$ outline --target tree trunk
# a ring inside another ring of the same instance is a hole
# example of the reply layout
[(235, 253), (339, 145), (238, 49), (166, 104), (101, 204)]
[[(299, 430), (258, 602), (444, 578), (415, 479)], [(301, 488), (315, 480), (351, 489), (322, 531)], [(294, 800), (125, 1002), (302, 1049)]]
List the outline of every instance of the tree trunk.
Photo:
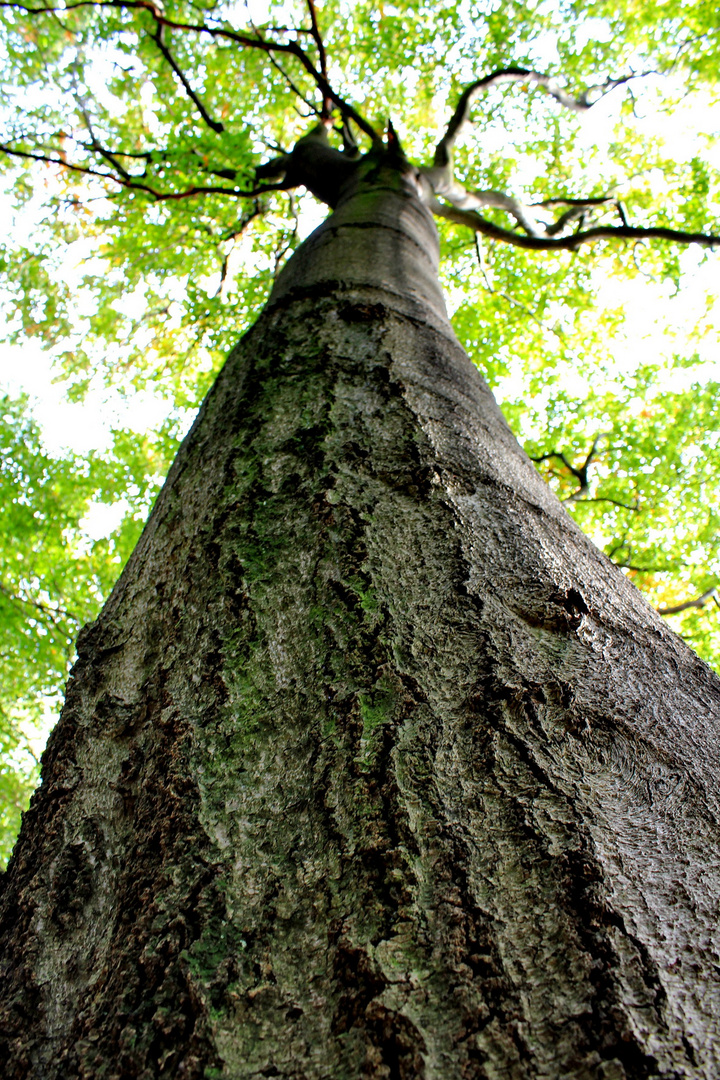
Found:
[(720, 683), (574, 525), (515, 442), (486, 386), (452, 335), (436, 280), (436, 231), (408, 176), (382, 169), (358, 184), (287, 266), (262, 317), (230, 357), (178, 456), (139, 545), (98, 621), (83, 631), (63, 713), (44, 757), (43, 776), (5, 880), (2, 920), (3, 1058), (8, 1078), (289, 1078), (307, 1080), (720, 1077), (719, 839), (718, 823)]

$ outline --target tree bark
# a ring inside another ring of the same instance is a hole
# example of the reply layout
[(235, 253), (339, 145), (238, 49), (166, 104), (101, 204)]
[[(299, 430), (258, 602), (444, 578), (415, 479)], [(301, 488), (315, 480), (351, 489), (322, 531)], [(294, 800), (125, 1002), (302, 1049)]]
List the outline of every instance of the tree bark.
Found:
[(516, 443), (487, 388), (450, 331), (437, 279), (437, 234), (409, 173), (380, 167), (345, 191), (336, 211), (287, 264), (264, 314), (229, 358), (185, 442), (136, 550), (98, 621), (83, 631), (63, 713), (44, 757), (43, 776), (4, 882), (1, 933), (3, 1059), (7, 1078), (287, 1078), (313, 1080), (717, 1078), (720, 1073), (719, 681), (575, 527)]

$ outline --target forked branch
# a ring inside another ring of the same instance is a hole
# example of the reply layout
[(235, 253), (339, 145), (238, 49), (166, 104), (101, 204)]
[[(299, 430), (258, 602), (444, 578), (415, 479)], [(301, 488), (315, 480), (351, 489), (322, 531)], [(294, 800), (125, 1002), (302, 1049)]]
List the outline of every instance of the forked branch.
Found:
[(606, 94), (616, 87), (640, 76), (634, 73), (614, 79), (608, 79), (604, 82), (587, 88), (577, 97), (570, 94), (548, 75), (529, 69), (517, 67), (507, 67), (496, 71), (469, 85), (462, 94), (444, 135), (435, 151), (434, 164), (442, 168), (449, 163), (452, 149), (469, 122), (470, 112), (472, 105), (481, 92), (493, 86), (508, 83), (533, 83), (542, 87), (557, 101), (566, 108), (578, 112), (586, 111)]
[(667, 616), (680, 613), (686, 610), (694, 609), (700, 609), (712, 600), (720, 607), (717, 600), (718, 586), (713, 586), (696, 598), (677, 605), (669, 606), (657, 609), (658, 613), (663, 616)]
[(524, 235), (502, 228), (473, 211), (467, 211), (442, 203), (436, 199), (430, 203), (431, 210), (438, 216), (469, 227), (475, 232), (512, 245), (530, 250), (565, 250), (574, 251), (584, 244), (606, 239), (634, 240), (659, 239), (682, 244), (696, 244), (713, 249), (720, 245), (720, 235), (711, 233), (689, 232), (664, 226), (636, 227), (627, 225), (614, 226), (602, 225), (579, 231), (563, 237)]
[[(575, 98), (549, 76), (530, 69), (515, 67), (509, 67), (498, 70), (468, 86), (462, 94), (444, 135), (436, 148), (432, 166), (421, 169), (423, 180), (435, 199), (443, 199), (462, 214), (474, 213), (485, 208), (500, 208), (512, 215), (519, 226), (530, 236), (553, 237), (564, 231), (574, 221), (584, 224), (589, 213), (599, 206), (611, 201), (610, 197), (556, 200), (567, 207), (556, 220), (549, 224), (539, 222), (531, 207), (525, 205), (518, 199), (501, 192), (492, 190), (471, 190), (457, 181), (454, 171), (453, 150), (456, 142), (469, 123), (472, 104), (480, 93), (492, 86), (507, 83), (532, 83), (542, 86), (551, 96), (565, 107), (577, 111), (585, 111), (610, 90), (637, 76), (631, 75), (605, 81), (588, 88)], [(432, 209), (442, 216), (452, 217), (449, 212), (444, 213), (435, 202), (431, 202)], [(475, 218), (463, 218), (462, 223), (475, 225)], [(622, 224), (627, 224), (620, 209)], [(549, 202), (535, 205), (549, 206)], [(459, 216), (451, 219), (460, 221)]]
[[(593, 197), (584, 199), (559, 197), (528, 206), (518, 199), (503, 192), (492, 190), (470, 190), (455, 179), (452, 149), (469, 122), (472, 104), (483, 90), (505, 83), (533, 83), (544, 88), (548, 94), (566, 108), (579, 112), (586, 111), (612, 89), (640, 76), (634, 73), (595, 84), (574, 97), (548, 75), (527, 68), (509, 67), (498, 70), (468, 86), (462, 94), (444, 135), (436, 147), (433, 164), (420, 170), (426, 203), (436, 215), (469, 227), (475, 232), (509, 244), (531, 250), (575, 250), (583, 244), (605, 239), (635, 240), (660, 239), (686, 244), (695, 243), (712, 248), (720, 243), (720, 236), (712, 233), (687, 232), (664, 226), (630, 226), (621, 202), (612, 196)], [(491, 208), (500, 209), (511, 215), (526, 235), (502, 227), (483, 217), (479, 211)], [(555, 205), (566, 207), (555, 220), (547, 223), (538, 220), (534, 207), (548, 208)], [(620, 220), (620, 225), (597, 222), (597, 212), (604, 208), (613, 208)], [(575, 232), (569, 232), (570, 225), (575, 225)]]
[[(555, 459), (559, 460), (566, 469), (578, 481), (578, 489), (569, 496), (565, 501), (578, 501), (582, 495), (586, 494), (589, 489), (589, 468), (597, 456), (598, 446), (601, 441), (609, 437), (608, 433), (599, 433), (594, 439), (583, 463), (579, 466), (574, 466), (562, 451), (553, 451), (537, 456), (531, 456), (531, 460), (537, 464)], [(615, 501), (602, 499), (602, 501)], [(585, 501), (595, 501), (587, 499)]]
[[(57, 166), (61, 169), (114, 183), (125, 189), (141, 192), (155, 201), (176, 201), (204, 194), (218, 194), (236, 197), (253, 198), (266, 193), (283, 189), (283, 185), (273, 184), (257, 186), (250, 189), (235, 188), (221, 185), (192, 185), (183, 190), (173, 192), (161, 191), (139, 178), (129, 177), (125, 170), (118, 174), (72, 162), (51, 153), (28, 151), (0, 143), (0, 152), (10, 156)], [(108, 156), (99, 145), (91, 147), (101, 156)], [(220, 171), (214, 175), (223, 175)]]
[[(297, 40), (289, 41), (268, 40), (258, 33), (254, 36), (235, 31), (224, 25), (184, 22), (168, 18), (152, 0), (72, 0), (59, 6), (50, 5), (34, 6), (13, 0), (0, 0), (0, 6), (22, 11), (31, 14), (48, 14), (65, 15), (70, 11), (82, 8), (106, 8), (147, 12), (159, 27), (207, 36), (215, 40), (227, 40), (248, 48), (258, 49), (268, 54), (281, 53), (295, 57), (311, 78), (325, 99), (331, 101), (345, 117), (351, 118), (359, 129), (367, 135), (374, 146), (382, 146), (382, 137), (369, 122), (334, 90), (322, 68), (318, 69)], [(325, 55), (323, 46), (321, 57), (321, 66)]]
[(531, 460), (537, 464), (555, 459), (559, 461), (578, 483), (578, 488), (568, 496), (561, 500), (566, 503), (607, 503), (632, 512), (638, 512), (640, 508), (639, 498), (634, 504), (628, 504), (612, 497), (599, 495), (593, 496), (588, 495), (590, 487), (589, 468), (598, 456), (598, 446), (601, 440), (609, 438), (609, 433), (599, 433), (594, 439), (589, 451), (581, 465), (575, 466), (571, 463), (563, 452), (553, 451), (537, 456), (531, 456)]
[(174, 58), (164, 39), (163, 27), (159, 22), (156, 26), (156, 32), (152, 37), (158, 49), (173, 71), (183, 87), (188, 97), (192, 101), (201, 117), (207, 126), (217, 133), (222, 133), (224, 129), (222, 122), (213, 120), (199, 97), (192, 88), (186, 76)]

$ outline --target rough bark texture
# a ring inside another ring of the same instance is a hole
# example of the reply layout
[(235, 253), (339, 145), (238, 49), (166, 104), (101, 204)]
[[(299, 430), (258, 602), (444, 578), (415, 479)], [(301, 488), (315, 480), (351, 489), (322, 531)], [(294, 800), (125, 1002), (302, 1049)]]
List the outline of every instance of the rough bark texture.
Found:
[(8, 1080), (280, 1077), (309, 1080), (717, 1078), (720, 1074), (719, 837), (718, 821), (720, 684), (574, 526), (518, 447), (481, 379), (451, 334), (436, 279), (435, 229), (407, 177), (382, 169), (360, 183), (286, 268), (265, 314), (232, 354), (179, 456), (137, 549), (99, 620), (83, 632), (63, 714), (44, 758), (44, 775), (5, 882), (2, 920), (3, 1044)]

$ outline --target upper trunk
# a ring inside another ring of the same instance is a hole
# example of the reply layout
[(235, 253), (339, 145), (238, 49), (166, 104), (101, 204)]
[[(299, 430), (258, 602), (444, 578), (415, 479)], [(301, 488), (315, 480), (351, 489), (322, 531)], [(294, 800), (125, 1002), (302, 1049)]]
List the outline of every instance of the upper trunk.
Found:
[(432, 220), (417, 198), (413, 174), (380, 167), (356, 172), (335, 213), (292, 258), (261, 318), (230, 357), (176, 461), (137, 549), (97, 623), (82, 633), (65, 709), (44, 758), (43, 784), (36, 795), (6, 879), (2, 928), (7, 1077), (124, 1077), (481, 1078), (717, 1077), (720, 1073), (718, 746), (720, 684), (573, 524), (513, 439), (490, 394), (451, 333), (436, 278), (437, 244)]

